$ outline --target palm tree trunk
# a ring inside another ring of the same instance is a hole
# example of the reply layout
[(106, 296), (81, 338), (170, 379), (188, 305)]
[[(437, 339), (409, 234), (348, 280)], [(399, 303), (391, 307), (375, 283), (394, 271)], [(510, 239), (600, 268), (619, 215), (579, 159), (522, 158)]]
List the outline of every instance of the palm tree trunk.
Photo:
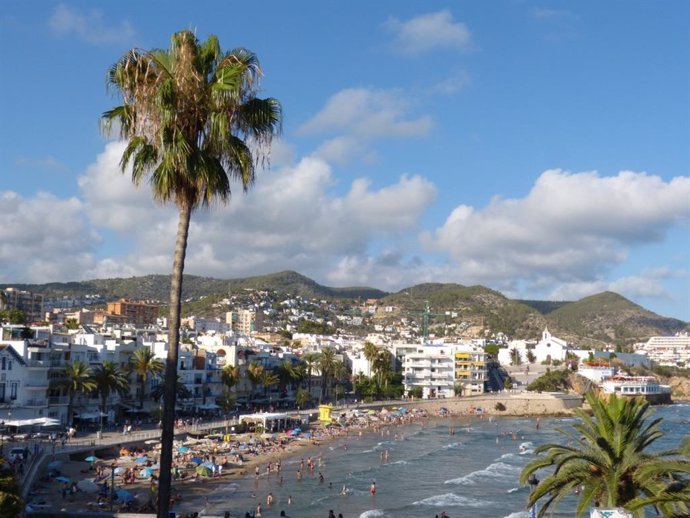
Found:
[(74, 398), (74, 394), (70, 391), (68, 394), (67, 418), (66, 423), (67, 421), (67, 426), (71, 427), (73, 422), (72, 418)]
[(168, 346), (165, 373), (163, 402), (160, 467), (157, 518), (168, 518), (172, 479), (171, 474), (174, 434), (178, 356), (182, 282), (191, 213), (190, 205), (183, 203), (179, 209), (179, 218), (175, 252), (171, 279)]
[(145, 374), (141, 376), (140, 387), (140, 398), (139, 409), (143, 409), (145, 397), (146, 376)]
[(100, 420), (100, 427), (101, 431), (103, 430), (104, 426), (104, 425), (103, 421), (105, 417), (106, 416), (102, 415), (106, 413), (107, 399), (107, 395), (103, 395), (101, 399), (101, 415), (99, 416)]

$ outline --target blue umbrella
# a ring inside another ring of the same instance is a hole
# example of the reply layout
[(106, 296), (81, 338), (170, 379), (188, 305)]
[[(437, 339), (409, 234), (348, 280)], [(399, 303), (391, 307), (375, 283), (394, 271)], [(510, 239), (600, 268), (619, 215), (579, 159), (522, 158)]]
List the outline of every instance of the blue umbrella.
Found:
[(116, 489), (115, 494), (116, 498), (121, 501), (126, 503), (134, 500), (134, 495), (131, 493), (123, 489)]
[(85, 458), (85, 461), (93, 463), (94, 462), (98, 460), (99, 460), (97, 456), (92, 455)]
[(199, 457), (192, 457), (190, 460), (198, 465), (202, 463), (204, 461)]
[(201, 466), (207, 467), (212, 470), (214, 469), (214, 463), (210, 461), (209, 461), (201, 464)]
[(63, 476), (59, 476), (55, 478), (55, 480), (66, 483), (70, 483), (71, 481), (71, 479), (67, 477)]
[(151, 468), (145, 468), (140, 471), (139, 474), (142, 477), (148, 477), (152, 476), (155, 470)]
[(180, 447), (178, 447), (177, 450), (180, 453), (187, 453), (190, 451), (188, 447), (182, 446)]
[(55, 470), (53, 469), (57, 469), (61, 466), (62, 462), (58, 460), (56, 460), (51, 462), (47, 465), (48, 469)]
[(134, 463), (135, 462), (137, 464), (141, 464), (145, 463), (149, 461), (149, 458), (145, 456), (135, 459)]
[(117, 467), (114, 469), (114, 473), (117, 475), (125, 472), (125, 468), (121, 467)]

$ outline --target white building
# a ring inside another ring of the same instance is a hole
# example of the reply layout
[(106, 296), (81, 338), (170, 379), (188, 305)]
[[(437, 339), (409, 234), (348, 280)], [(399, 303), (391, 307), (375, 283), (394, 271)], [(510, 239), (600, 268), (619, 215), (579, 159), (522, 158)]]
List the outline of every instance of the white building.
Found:
[(448, 344), (439, 345), (433, 344), (416, 345), (416, 350), (405, 354), (403, 361), (403, 381), (406, 393), (417, 387), (422, 387), (422, 397), (426, 398), (441, 397), (454, 397), (455, 372), (454, 347)]
[(651, 360), (656, 362), (660, 365), (686, 367), (690, 366), (690, 335), (687, 333), (680, 333), (674, 336), (659, 336), (651, 337), (646, 343), (636, 344), (635, 349), (636, 353), (645, 355)]

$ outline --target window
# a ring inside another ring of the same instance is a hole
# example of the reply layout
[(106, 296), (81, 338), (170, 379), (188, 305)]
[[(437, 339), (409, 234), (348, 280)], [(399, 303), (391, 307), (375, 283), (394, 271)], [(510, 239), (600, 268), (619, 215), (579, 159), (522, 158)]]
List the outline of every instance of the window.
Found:
[(10, 399), (12, 400), (16, 400), (17, 398), (18, 387), (18, 383), (14, 382), (16, 383), (11, 383), (10, 388)]
[(6, 358), (7, 357), (3, 356), (1, 362), (1, 370), (6, 370)]

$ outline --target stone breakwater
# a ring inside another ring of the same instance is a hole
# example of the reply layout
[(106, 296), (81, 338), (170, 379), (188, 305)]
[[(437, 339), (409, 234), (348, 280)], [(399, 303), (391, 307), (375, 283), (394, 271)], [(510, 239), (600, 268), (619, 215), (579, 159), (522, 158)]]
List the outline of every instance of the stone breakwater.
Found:
[[(575, 409), (582, 407), (583, 400), (582, 396), (557, 393), (503, 393), (499, 394), (442, 399), (418, 400), (409, 400), (402, 403), (409, 408), (418, 408), (427, 410), (431, 414), (436, 414), (442, 407), (454, 414), (472, 414), (481, 413), (486, 415), (503, 416), (545, 416), (572, 415)], [(367, 408), (377, 408), (391, 405), (385, 404), (366, 405)]]

